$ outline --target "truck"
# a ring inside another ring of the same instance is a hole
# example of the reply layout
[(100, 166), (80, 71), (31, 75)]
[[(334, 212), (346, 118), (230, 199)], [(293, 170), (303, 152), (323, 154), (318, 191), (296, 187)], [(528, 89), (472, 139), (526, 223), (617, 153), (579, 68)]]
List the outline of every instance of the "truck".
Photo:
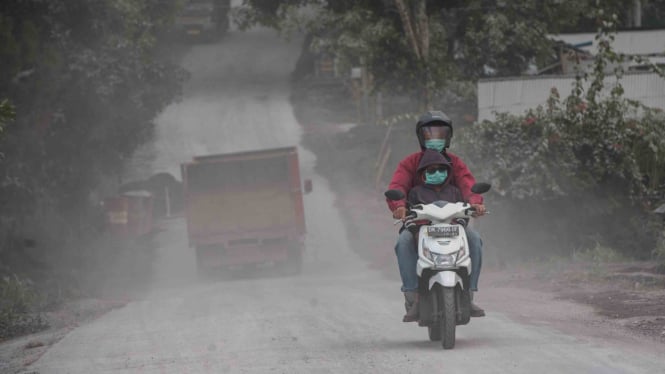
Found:
[(129, 190), (104, 199), (102, 203), (106, 217), (106, 228), (113, 238), (128, 241), (134, 240), (149, 236), (154, 231), (153, 212), (153, 196), (150, 192), (143, 190)]
[(175, 20), (175, 29), (177, 34), (182, 37), (197, 40), (213, 40), (219, 38), (227, 32), (229, 27), (229, 22), (230, 0), (184, 0), (182, 7), (177, 14)]
[(302, 267), (306, 231), (303, 198), (303, 194), (311, 191), (311, 180), (301, 183), (297, 147), (285, 147), (263, 150), (198, 156), (181, 166), (183, 186), (184, 214), (186, 220), (189, 246), (195, 250), (199, 274), (207, 276), (221, 269), (272, 264), (279, 267), (288, 274), (298, 274)]

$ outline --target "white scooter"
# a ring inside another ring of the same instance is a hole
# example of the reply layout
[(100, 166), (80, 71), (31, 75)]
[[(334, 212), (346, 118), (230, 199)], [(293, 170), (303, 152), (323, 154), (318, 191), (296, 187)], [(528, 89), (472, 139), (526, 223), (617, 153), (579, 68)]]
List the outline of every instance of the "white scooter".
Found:
[[(407, 217), (404, 222), (404, 229), (410, 229), (418, 242), (418, 251), (417, 272), (419, 279), (419, 325), (428, 327), (430, 341), (441, 341), (444, 349), (454, 349), (455, 342), (456, 326), (469, 323), (471, 304), (470, 284), (471, 262), (467, 237), (464, 228), (463, 220), (472, 218), (475, 212), (471, 205), (463, 202), (453, 203), (440, 201), (433, 203), (408, 206)], [(398, 190), (390, 190), (384, 193), (388, 199), (395, 201), (405, 199), (404, 194)], [(489, 191), (492, 185), (485, 183), (477, 183), (471, 189), (473, 193), (481, 194)]]

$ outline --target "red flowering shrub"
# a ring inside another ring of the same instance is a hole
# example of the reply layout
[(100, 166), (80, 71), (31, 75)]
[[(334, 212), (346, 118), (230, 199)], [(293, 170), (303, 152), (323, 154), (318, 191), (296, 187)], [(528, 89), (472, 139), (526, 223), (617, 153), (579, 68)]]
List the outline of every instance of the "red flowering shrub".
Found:
[[(455, 143), (478, 180), (492, 182), (494, 198), (514, 208), (504, 221), (512, 225), (515, 215), (525, 226), (534, 225), (532, 231), (542, 231), (541, 237), (549, 237), (558, 250), (572, 250), (590, 238), (597, 241), (608, 241), (610, 245), (640, 257), (648, 256), (655, 245), (655, 236), (647, 223), (650, 214), (642, 208), (662, 201), (665, 190), (665, 112), (647, 108), (636, 102), (622, 97), (623, 91), (618, 82), (608, 94), (603, 94), (605, 78), (604, 65), (619, 58), (603, 43), (592, 74), (578, 79), (569, 96), (561, 99), (558, 92), (552, 92), (547, 104), (530, 110), (521, 115), (497, 113), (494, 121), (484, 121), (461, 131)], [(544, 245), (541, 239), (533, 245)]]

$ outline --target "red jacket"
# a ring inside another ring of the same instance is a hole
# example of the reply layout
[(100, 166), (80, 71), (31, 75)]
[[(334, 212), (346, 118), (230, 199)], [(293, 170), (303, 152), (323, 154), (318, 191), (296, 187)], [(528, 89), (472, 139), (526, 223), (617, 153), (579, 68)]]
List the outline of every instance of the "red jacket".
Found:
[[(398, 165), (388, 188), (400, 190), (407, 196), (410, 189), (414, 186), (424, 184), (421, 175), (417, 173), (417, 169), (424, 152), (420, 151), (412, 154), (403, 159)], [(471, 193), (471, 187), (476, 183), (475, 179), (464, 162), (458, 157), (452, 153), (446, 152), (445, 154), (452, 164), (451, 184), (456, 186), (461, 190), (464, 200), (472, 204), (482, 204), (483, 200), (482, 195)], [(396, 201), (386, 200), (389, 208), (392, 212), (398, 207), (405, 206), (405, 200)]]

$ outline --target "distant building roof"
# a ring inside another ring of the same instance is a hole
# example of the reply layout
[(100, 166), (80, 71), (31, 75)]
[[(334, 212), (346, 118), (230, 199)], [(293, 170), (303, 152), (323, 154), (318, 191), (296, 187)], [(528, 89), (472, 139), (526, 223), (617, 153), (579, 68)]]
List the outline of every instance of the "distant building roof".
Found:
[[(649, 30), (621, 31), (616, 33), (614, 42), (612, 44), (613, 49), (617, 52), (632, 55), (665, 55), (665, 29), (659, 30)], [(595, 53), (597, 49), (596, 33), (572, 33), (570, 34), (559, 34), (549, 36), (555, 40), (560, 40), (568, 44), (575, 46), (580, 49)]]
[(653, 211), (653, 213), (660, 214), (665, 214), (665, 203), (664, 203)]

